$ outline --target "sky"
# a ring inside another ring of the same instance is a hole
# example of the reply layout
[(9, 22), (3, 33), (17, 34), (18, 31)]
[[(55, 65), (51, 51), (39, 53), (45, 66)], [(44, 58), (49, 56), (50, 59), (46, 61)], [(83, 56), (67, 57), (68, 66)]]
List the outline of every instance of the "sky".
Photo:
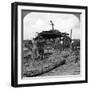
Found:
[(48, 30), (52, 29), (52, 27), (50, 23), (50, 20), (52, 20), (54, 24), (54, 29), (57, 29), (61, 32), (66, 32), (70, 34), (71, 28), (72, 30), (72, 38), (75, 39), (80, 39), (80, 21), (78, 17), (77, 17), (73, 14), (59, 13), (49, 13), (35, 12), (31, 12), (27, 14), (23, 19), (23, 36), (24, 40), (28, 39), (32, 40), (36, 35), (37, 37), (37, 32), (40, 33), (38, 32), (45, 31), (50, 31)]

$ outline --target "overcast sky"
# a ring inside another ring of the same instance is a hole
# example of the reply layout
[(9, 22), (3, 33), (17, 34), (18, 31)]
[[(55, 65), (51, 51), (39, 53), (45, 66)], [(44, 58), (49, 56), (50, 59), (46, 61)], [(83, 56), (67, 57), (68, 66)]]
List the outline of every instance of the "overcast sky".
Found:
[(47, 31), (51, 29), (52, 28), (50, 24), (50, 20), (52, 20), (54, 24), (54, 28), (59, 30), (61, 32), (65, 32), (70, 33), (71, 28), (72, 30), (72, 38), (76, 39), (80, 39), (80, 22), (79, 18), (74, 15), (75, 14), (71, 14), (57, 13), (59, 14), (53, 13), (44, 13), (36, 12), (33, 12), (29, 13), (24, 17), (23, 22), (23, 31), (24, 29), (23, 34), (23, 38), (26, 39), (31, 39), (37, 35), (37, 33), (35, 32)]

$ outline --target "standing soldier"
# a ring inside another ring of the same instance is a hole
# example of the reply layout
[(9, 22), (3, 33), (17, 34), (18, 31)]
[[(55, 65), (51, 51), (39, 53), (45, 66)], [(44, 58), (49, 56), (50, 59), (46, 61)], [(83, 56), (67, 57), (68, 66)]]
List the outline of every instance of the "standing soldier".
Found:
[(54, 30), (54, 24), (51, 19), (50, 22), (51, 24), (49, 25), (52, 25), (52, 30)]
[(41, 36), (40, 38), (37, 42), (37, 47), (40, 59), (42, 60), (44, 57), (44, 38), (43, 40)]
[(32, 59), (34, 60), (38, 57), (38, 53), (37, 44), (37, 40), (36, 42), (33, 38), (32, 43), (33, 44), (32, 51)]

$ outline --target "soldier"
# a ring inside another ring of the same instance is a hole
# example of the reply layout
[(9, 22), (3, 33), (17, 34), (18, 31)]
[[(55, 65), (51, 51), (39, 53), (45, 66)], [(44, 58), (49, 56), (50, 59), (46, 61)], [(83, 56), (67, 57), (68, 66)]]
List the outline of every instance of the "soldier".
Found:
[(32, 59), (36, 59), (39, 55), (37, 47), (37, 42), (34, 40), (32, 40), (33, 45), (32, 52)]
[(54, 30), (54, 24), (51, 19), (50, 22), (51, 24), (49, 25), (52, 25), (52, 30)]
[(41, 36), (39, 40), (37, 40), (37, 47), (40, 59), (42, 60), (44, 57), (44, 39), (42, 39)]

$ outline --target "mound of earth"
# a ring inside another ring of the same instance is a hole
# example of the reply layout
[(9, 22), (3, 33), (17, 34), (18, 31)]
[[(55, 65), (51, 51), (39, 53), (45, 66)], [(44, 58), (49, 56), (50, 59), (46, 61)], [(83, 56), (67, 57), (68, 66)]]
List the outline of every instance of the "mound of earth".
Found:
[(64, 59), (62, 59), (64, 58), (60, 56), (60, 52), (58, 53), (54, 53), (47, 58), (42, 60), (29, 60), (29, 64), (26, 68), (24, 65), (24, 70), (23, 75), (26, 77), (31, 77), (43, 74), (50, 71), (59, 66), (65, 64), (66, 60)]
[(73, 52), (69, 50), (65, 50), (67, 51), (63, 51), (59, 52), (61, 51), (56, 51), (52, 54), (51, 54), (42, 60), (31, 60), (31, 59), (29, 56), (27, 60), (29, 61), (28, 62), (24, 64), (23, 71), (24, 69), (23, 74), (23, 76), (26, 77), (43, 76), (60, 75), (71, 75), (80, 74), (80, 57), (79, 53)]

